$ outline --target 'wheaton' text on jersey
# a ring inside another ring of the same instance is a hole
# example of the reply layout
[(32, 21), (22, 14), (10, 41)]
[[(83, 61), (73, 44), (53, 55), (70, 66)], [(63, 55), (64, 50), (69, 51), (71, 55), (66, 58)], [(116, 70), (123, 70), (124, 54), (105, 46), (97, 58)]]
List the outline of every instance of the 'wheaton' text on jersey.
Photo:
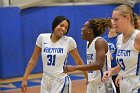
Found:
[(117, 56), (130, 56), (130, 50), (118, 50), (117, 52)]
[(63, 53), (63, 48), (52, 48), (46, 47), (46, 49), (45, 47), (43, 52), (46, 53)]

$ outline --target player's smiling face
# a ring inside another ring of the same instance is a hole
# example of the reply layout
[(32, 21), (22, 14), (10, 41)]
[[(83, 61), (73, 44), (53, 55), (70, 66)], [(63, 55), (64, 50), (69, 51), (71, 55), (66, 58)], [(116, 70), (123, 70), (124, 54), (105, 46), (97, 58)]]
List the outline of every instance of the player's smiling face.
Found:
[(66, 31), (67, 32), (69, 25), (67, 21), (66, 20), (62, 21), (59, 25), (58, 24), (54, 30), (54, 34), (58, 36), (59, 37), (63, 37), (61, 36), (65, 35)]
[(88, 40), (89, 36), (91, 33), (89, 33), (91, 29), (90, 30), (90, 25), (88, 21), (86, 22), (85, 23), (82, 29), (81, 28), (82, 39), (84, 40)]
[(120, 32), (125, 31), (125, 27), (126, 29), (128, 25), (126, 24), (130, 21), (127, 20), (128, 18), (121, 15), (120, 11), (113, 11), (112, 17), (112, 21), (111, 21), (117, 31)]

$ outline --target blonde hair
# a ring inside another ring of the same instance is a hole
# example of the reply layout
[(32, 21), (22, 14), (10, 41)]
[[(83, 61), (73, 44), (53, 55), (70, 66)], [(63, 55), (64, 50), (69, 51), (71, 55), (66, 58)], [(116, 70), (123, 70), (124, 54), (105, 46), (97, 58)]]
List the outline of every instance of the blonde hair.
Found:
[(129, 15), (131, 19), (131, 24), (136, 28), (137, 28), (136, 24), (137, 26), (137, 19), (138, 21), (136, 13), (134, 13), (132, 9), (130, 9), (132, 8), (127, 5), (121, 5), (117, 7), (113, 10), (116, 11), (120, 11), (120, 15), (124, 17), (128, 16)]

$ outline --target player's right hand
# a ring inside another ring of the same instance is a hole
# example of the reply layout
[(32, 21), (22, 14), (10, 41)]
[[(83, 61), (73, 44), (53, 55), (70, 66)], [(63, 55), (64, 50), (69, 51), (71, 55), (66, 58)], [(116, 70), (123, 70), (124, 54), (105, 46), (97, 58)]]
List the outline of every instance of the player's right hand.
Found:
[(27, 81), (26, 80), (22, 80), (21, 89), (23, 93), (26, 93), (27, 89)]
[(102, 80), (105, 81), (109, 79), (112, 75), (111, 71), (107, 71), (105, 72), (104, 72)]
[(70, 72), (72, 72), (76, 70), (76, 67), (75, 66), (67, 65), (65, 66), (64, 67), (64, 71), (65, 73)]

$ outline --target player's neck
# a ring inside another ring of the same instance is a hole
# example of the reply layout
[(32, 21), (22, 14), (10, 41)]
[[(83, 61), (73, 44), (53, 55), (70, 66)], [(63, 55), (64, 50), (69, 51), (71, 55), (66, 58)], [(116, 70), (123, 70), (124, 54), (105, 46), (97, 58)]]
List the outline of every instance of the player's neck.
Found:
[(88, 48), (92, 42), (95, 38), (96, 37), (92, 37), (88, 40), (89, 44), (88, 42)]
[(60, 38), (55, 36), (53, 33), (50, 37), (50, 38), (53, 43), (56, 43)]
[(125, 33), (123, 33), (123, 43), (126, 43), (133, 34), (134, 33), (134, 29), (129, 29), (129, 31)]

